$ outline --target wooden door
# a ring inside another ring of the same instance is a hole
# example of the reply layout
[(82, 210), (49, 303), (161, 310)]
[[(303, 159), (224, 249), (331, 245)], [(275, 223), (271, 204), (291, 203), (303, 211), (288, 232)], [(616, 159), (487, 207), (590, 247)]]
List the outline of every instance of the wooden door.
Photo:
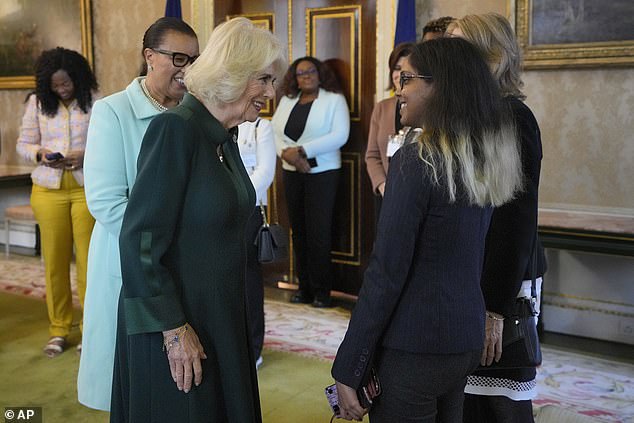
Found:
[[(375, 81), (376, 2), (364, 0), (243, 0), (230, 2), (214, 2), (214, 14), (217, 25), (228, 17), (244, 16), (263, 26), (271, 29), (287, 47), (287, 56), (290, 64), (295, 58), (310, 55), (328, 63), (338, 75), (348, 102), (351, 121), (350, 139), (342, 149), (342, 175), (338, 192), (333, 229), (332, 260), (336, 279), (333, 284), (333, 290), (354, 294), (358, 293), (374, 239), (374, 209), (370, 183), (365, 168), (364, 157), (371, 114), (374, 103)], [(275, 181), (269, 192), (270, 217), (289, 227), (283, 188), (281, 180), (281, 167), (279, 163)], [(264, 266), (265, 279), (295, 283), (294, 264), (291, 256), (288, 262), (275, 266)], [(273, 104), (262, 115), (271, 116), (274, 110)]]

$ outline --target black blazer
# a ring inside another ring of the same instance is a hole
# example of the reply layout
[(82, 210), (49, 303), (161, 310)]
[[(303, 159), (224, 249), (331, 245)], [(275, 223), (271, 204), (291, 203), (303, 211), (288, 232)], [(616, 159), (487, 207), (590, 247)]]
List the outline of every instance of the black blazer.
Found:
[[(515, 300), (523, 280), (531, 279), (531, 259), (537, 230), (538, 216), (538, 193), (542, 153), (540, 130), (532, 111), (519, 99), (509, 98), (511, 108), (521, 146), (521, 157), (524, 179), (523, 191), (513, 200), (494, 210), (486, 240), (485, 258), (482, 279), (482, 288), (487, 310), (499, 313), (505, 316), (513, 315)], [(536, 277), (543, 276), (546, 266), (542, 246), (538, 241), (537, 247)]]
[(382, 206), (375, 245), (359, 296), (345, 337), (338, 351), (331, 373), (336, 380), (357, 389), (378, 345), (416, 353), (448, 354), (479, 350), (483, 347), (485, 310), (480, 285), (485, 241), (492, 210), (468, 205), (461, 198), (451, 205), (444, 184), (434, 186), (428, 173), (430, 168), (418, 157), (418, 143), (402, 147), (392, 159), (388, 173), (385, 197)]

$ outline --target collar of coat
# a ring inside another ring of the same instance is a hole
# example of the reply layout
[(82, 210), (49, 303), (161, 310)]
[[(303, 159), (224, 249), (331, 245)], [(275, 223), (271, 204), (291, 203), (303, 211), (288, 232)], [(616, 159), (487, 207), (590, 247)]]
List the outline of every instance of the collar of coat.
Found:
[(231, 141), (235, 141), (237, 134), (237, 127), (231, 128), (229, 130), (225, 129), (222, 125), (199, 100), (189, 93), (186, 92), (178, 108), (181, 113), (187, 114), (191, 113), (191, 115), (203, 129), (205, 133), (212, 134), (210, 138), (212, 142), (219, 145)]

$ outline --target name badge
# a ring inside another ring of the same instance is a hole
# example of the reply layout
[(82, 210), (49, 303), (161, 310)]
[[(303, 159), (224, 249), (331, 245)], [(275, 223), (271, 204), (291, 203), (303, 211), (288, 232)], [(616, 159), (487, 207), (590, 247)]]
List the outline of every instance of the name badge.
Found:
[(391, 135), (388, 142), (387, 149), (387, 157), (390, 158), (398, 151), (402, 145), (402, 138), (397, 135)]
[(242, 155), (242, 157), (243, 163), (246, 168), (251, 168), (256, 167), (257, 163), (257, 158), (256, 154), (252, 153), (254, 154), (248, 154)]

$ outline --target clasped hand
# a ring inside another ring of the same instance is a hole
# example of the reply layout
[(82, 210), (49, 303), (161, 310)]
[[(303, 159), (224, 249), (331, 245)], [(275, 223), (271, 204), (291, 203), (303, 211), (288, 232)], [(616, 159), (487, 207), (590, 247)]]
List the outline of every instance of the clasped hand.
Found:
[(65, 168), (72, 170), (78, 169), (83, 167), (84, 151), (78, 150), (73, 150), (66, 154), (63, 160)]
[(171, 341), (181, 328), (178, 328), (163, 332), (164, 340), (168, 346), (167, 355), (169, 363), (171, 375), (179, 390), (181, 390), (187, 393), (191, 390), (192, 382), (198, 387), (202, 381), (202, 365), (201, 360), (207, 357), (197, 335), (191, 326), (188, 326), (186, 331), (181, 334), (176, 342)]
[(282, 159), (296, 168), (297, 171), (301, 173), (309, 173), (311, 168), (307, 160), (306, 152), (300, 147), (289, 147), (291, 148), (284, 149), (282, 153)]

